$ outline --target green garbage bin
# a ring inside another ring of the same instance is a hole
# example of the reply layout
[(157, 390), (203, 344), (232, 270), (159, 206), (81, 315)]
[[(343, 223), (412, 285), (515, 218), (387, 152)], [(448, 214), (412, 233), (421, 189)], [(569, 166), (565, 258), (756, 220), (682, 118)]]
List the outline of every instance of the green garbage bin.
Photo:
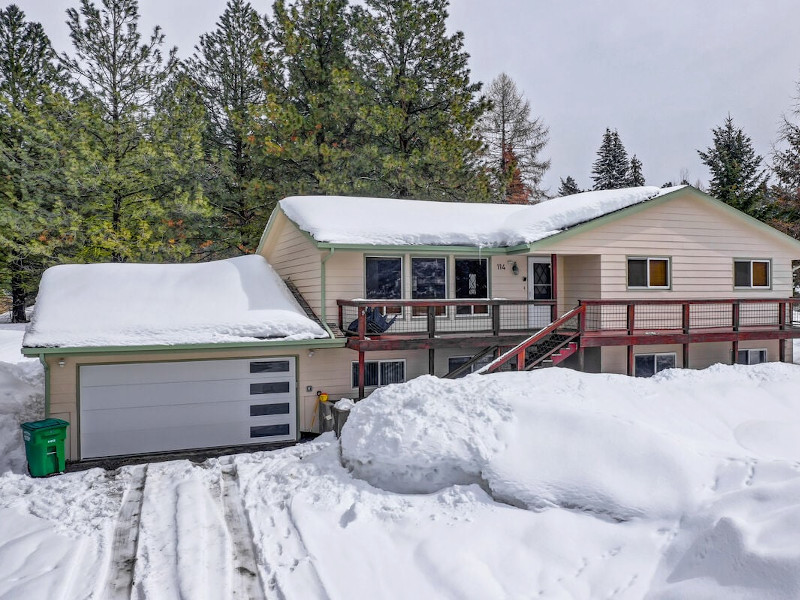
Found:
[(41, 477), (65, 471), (65, 448), (66, 430), (69, 423), (63, 420), (51, 418), (22, 424), (23, 436), (25, 444), (27, 461), (30, 474), (35, 477)]

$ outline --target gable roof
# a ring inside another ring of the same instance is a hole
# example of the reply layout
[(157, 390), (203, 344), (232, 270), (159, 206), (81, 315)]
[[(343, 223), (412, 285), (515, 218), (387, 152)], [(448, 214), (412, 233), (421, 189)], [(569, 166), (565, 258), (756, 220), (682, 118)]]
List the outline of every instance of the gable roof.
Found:
[(23, 341), (25, 348), (175, 345), (210, 344), (271, 340), (294, 341), (329, 337), (319, 324), (307, 316), (278, 275), (264, 258), (257, 254), (213, 262), (184, 264), (149, 264), (117, 263), (62, 265), (50, 268), (43, 275), (33, 317)]
[(574, 226), (668, 194), (684, 186), (670, 188), (642, 187), (588, 192), (549, 200), (533, 205), (486, 204), (333, 196), (296, 196), (281, 200), (279, 206), (285, 215), (316, 242), (337, 245), (414, 246), (463, 246), (497, 248), (529, 244), (550, 237)]

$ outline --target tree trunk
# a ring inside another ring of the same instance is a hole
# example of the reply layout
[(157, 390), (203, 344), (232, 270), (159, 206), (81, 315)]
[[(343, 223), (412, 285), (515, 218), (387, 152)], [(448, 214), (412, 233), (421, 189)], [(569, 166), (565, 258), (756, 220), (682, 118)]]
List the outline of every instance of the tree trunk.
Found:
[(24, 284), (24, 273), (22, 260), (16, 257), (12, 257), (9, 263), (11, 270), (11, 288), (12, 300), (11, 323), (23, 323), (27, 322), (25, 307), (27, 295)]

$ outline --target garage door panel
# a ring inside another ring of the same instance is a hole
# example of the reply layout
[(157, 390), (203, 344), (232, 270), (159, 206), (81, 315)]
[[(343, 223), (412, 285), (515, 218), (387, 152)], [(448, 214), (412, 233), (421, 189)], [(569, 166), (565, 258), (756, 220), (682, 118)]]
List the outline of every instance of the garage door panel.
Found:
[[(296, 438), (293, 434), (280, 436), (260, 437), (254, 438), (250, 436), (250, 425), (230, 423), (220, 423), (194, 427), (194, 437), (190, 440), (183, 439), (173, 428), (152, 428), (126, 431), (82, 433), (82, 456), (87, 457), (95, 457), (139, 454), (153, 452), (165, 452), (198, 448), (267, 443), (271, 442), (292, 441)], [(109, 454), (108, 449), (113, 447), (115, 452)], [(198, 444), (195, 440), (202, 439), (204, 443)]]
[(235, 423), (247, 424), (251, 422), (261, 422), (265, 417), (274, 420), (285, 421), (290, 418), (294, 419), (294, 403), (287, 401), (273, 404), (277, 408), (282, 408), (289, 404), (289, 412), (282, 412), (272, 415), (251, 415), (251, 402), (234, 402), (216, 404), (210, 403), (195, 405), (167, 405), (142, 408), (132, 407), (118, 409), (96, 410), (84, 414), (81, 425), (83, 433), (94, 433), (100, 431), (123, 431), (144, 429), (157, 425), (178, 428), (190, 428), (210, 424)]
[[(269, 380), (295, 378), (294, 358), (249, 359), (236, 359), (205, 361), (189, 361), (103, 365), (86, 365), (81, 367), (81, 387), (127, 385), (137, 385), (143, 381), (154, 383), (168, 383), (188, 380), (197, 381), (237, 380), (246, 379)], [(277, 367), (289, 368), (285, 371), (264, 370)]]
[(120, 365), (88, 365), (80, 367), (81, 457), (85, 458), (261, 443), (296, 440), (296, 401), (295, 358), (279, 358), (158, 363), (136, 363)]
[(254, 399), (270, 401), (292, 399), (295, 395), (293, 382), (284, 381), (263, 382), (271, 385), (282, 386), (274, 389), (286, 390), (285, 392), (251, 393), (251, 384), (257, 385), (262, 382), (227, 380), (219, 381), (168, 383), (144, 383), (137, 385), (83, 387), (80, 400), (82, 410), (90, 411), (98, 409), (119, 408), (142, 406), (175, 405), (247, 401)]

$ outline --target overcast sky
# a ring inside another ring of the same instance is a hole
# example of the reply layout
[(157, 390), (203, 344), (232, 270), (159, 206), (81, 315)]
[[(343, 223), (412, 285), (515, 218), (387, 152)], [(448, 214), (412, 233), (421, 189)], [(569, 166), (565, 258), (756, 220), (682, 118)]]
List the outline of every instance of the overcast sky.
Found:
[[(606, 126), (618, 130), (627, 151), (641, 158), (648, 185), (680, 180), (682, 169), (687, 171), (690, 182), (706, 182), (709, 174), (696, 153), (711, 143), (711, 129), (721, 124), (728, 112), (753, 140), (756, 150), (767, 158), (776, 139), (782, 116), (795, 106), (800, 69), (800, 0), (451, 0), (450, 27), (464, 32), (474, 79), (488, 83), (501, 72), (509, 73), (530, 101), (533, 110), (550, 128), (550, 142), (545, 152), (553, 161), (544, 183), (555, 192), (560, 178), (571, 174), (583, 188), (591, 185), (591, 166)], [(178, 45), (181, 57), (190, 54), (201, 33), (211, 30), (224, 7), (225, 0), (139, 0), (144, 33), (157, 23), (163, 27), (169, 46)], [(79, 0), (16, 0), (31, 20), (41, 21), (58, 51), (71, 50), (64, 12)], [(258, 12), (267, 13), (272, 2), (250, 0)]]

